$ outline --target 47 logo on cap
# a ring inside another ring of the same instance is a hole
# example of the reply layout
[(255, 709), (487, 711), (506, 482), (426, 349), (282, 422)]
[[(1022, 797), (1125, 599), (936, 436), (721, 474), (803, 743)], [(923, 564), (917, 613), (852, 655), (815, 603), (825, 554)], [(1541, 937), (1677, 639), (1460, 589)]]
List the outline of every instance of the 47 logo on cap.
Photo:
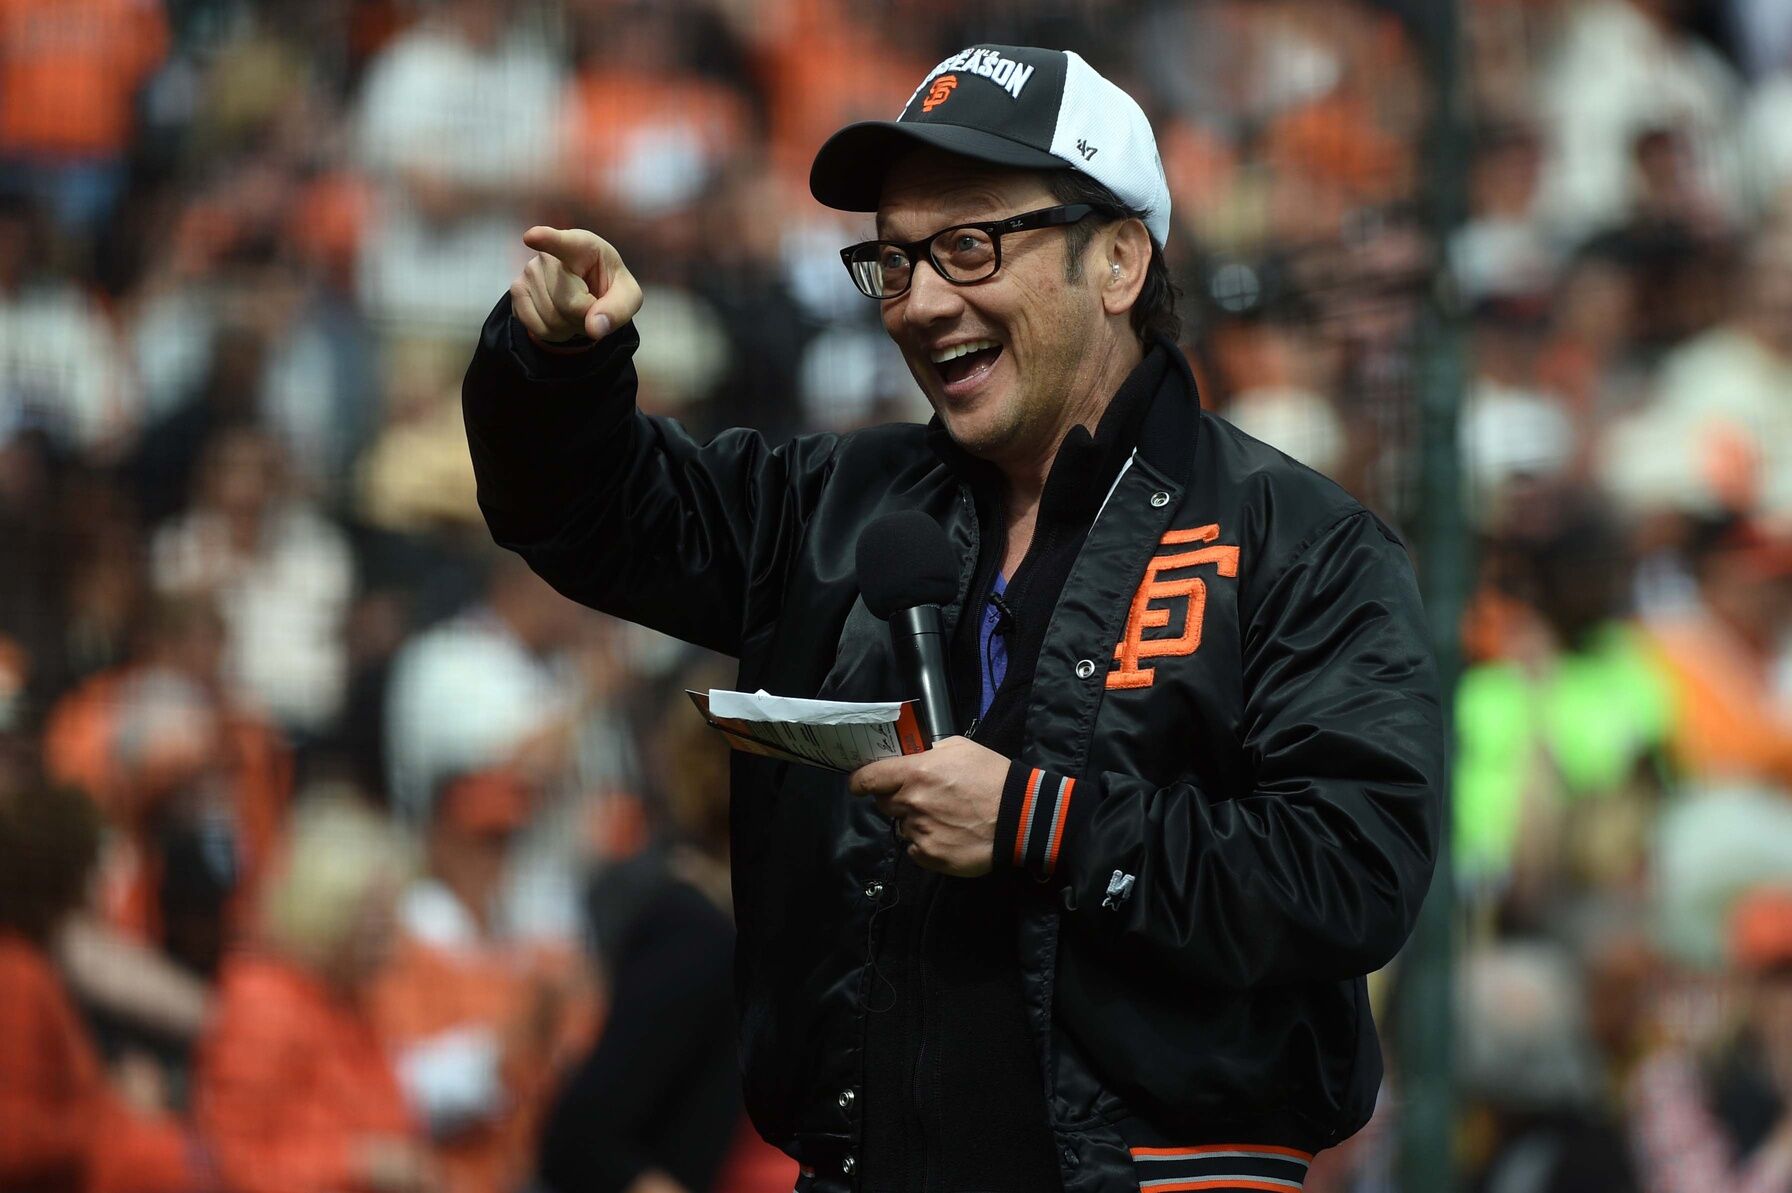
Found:
[(957, 76), (953, 74), (941, 76), (934, 80), (932, 87), (922, 106), (923, 112), (929, 112), (937, 106), (945, 102), (951, 95), (958, 84)]

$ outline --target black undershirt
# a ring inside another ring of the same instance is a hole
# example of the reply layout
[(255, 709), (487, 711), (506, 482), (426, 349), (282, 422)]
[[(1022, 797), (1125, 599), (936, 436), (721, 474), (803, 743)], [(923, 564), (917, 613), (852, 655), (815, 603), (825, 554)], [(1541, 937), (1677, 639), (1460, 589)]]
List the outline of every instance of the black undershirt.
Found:
[[(922, 870), (892, 841), (897, 870), (874, 925), (874, 974), (868, 984), (859, 1186), (869, 1193), (1051, 1193), (1061, 1188), (1037, 1045), (1027, 1026), (1017, 951), (1018, 900), (1033, 897), (1011, 873), (961, 880)], [(970, 737), (1009, 758), (1019, 754), (1037, 656), (1060, 591), (1114, 477), (1137, 441), (1139, 426), (1170, 362), (1156, 347), (1120, 388), (1094, 435), (1075, 427), (1056, 458), (1042, 498), (1033, 540), (1004, 593), (1007, 673)], [(959, 724), (970, 724), (981, 693), (979, 624), (1007, 545), (1000, 476), (993, 468), (964, 454), (936, 426), (934, 447), (974, 490), (982, 547), (970, 595), (952, 638), (950, 660)]]

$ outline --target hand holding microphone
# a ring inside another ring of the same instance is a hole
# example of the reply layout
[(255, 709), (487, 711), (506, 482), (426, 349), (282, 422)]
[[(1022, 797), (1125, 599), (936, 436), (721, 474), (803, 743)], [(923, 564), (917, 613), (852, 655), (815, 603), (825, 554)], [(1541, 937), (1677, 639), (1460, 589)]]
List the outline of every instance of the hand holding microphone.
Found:
[(920, 511), (903, 511), (877, 520), (860, 535), (856, 561), (861, 592), (871, 612), (888, 621), (900, 671), (916, 701), (922, 732), (931, 748), (923, 752), (871, 763), (850, 775), (849, 791), (875, 799), (880, 811), (898, 825), (911, 859), (921, 866), (959, 877), (976, 877), (992, 869), (995, 828), (1010, 760), (966, 738), (956, 736), (940, 607), (956, 598), (960, 567), (941, 528)]

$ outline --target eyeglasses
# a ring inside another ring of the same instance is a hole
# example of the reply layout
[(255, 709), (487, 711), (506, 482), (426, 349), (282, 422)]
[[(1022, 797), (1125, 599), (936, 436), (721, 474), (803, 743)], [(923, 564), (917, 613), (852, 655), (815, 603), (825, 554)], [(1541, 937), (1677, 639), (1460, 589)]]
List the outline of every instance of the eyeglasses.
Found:
[(942, 278), (958, 286), (987, 280), (1001, 268), (1001, 238), (1008, 233), (1074, 224), (1101, 210), (1094, 205), (1078, 203), (1035, 210), (995, 221), (954, 225), (912, 243), (878, 240), (863, 242), (841, 250), (842, 259), (857, 288), (868, 297), (881, 300), (899, 297), (911, 287), (915, 264), (924, 254)]

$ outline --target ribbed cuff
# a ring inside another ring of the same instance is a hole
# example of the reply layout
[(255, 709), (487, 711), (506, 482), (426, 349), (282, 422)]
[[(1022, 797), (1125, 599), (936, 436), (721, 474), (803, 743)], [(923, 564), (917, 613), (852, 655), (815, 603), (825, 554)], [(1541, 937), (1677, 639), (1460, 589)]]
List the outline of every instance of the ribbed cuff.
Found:
[[(593, 375), (614, 361), (618, 353), (632, 353), (640, 339), (632, 321), (599, 340), (593, 341), (581, 334), (561, 343), (549, 343), (537, 340), (514, 314), (506, 310), (505, 337), (509, 353), (529, 380), (573, 380)], [(502, 302), (509, 303), (508, 294)]]
[(996, 830), (994, 869), (1025, 872), (1040, 882), (1048, 882), (1064, 871), (1064, 858), (1079, 834), (1079, 829), (1097, 800), (1074, 779), (1016, 761), (1012, 763), (1003, 789)]
[(595, 346), (597, 342), (582, 333), (578, 333), (564, 341), (556, 342), (544, 341), (525, 326), (524, 330), (530, 342), (539, 350), (560, 355), (570, 355), (585, 352)]

